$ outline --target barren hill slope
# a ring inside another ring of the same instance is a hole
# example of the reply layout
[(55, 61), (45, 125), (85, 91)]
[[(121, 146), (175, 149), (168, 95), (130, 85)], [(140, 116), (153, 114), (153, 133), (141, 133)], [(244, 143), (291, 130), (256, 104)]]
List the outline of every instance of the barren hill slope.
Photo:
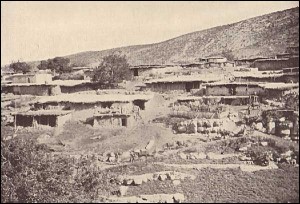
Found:
[(162, 42), (153, 44), (132, 46), (116, 48), (108, 50), (83, 52), (66, 56), (74, 63), (81, 65), (90, 65), (94, 66), (98, 64), (105, 55), (114, 52), (119, 52), (126, 55), (131, 65), (146, 64), (168, 64), (193, 61), (199, 57), (213, 55), (222, 53), (222, 51), (233, 54), (235, 58), (251, 57), (260, 55), (267, 56), (272, 56), (277, 53), (285, 52), (286, 46), (297, 46), (299, 43), (299, 6), (288, 10), (280, 11), (265, 15), (256, 17), (231, 24), (212, 28), (187, 34)]

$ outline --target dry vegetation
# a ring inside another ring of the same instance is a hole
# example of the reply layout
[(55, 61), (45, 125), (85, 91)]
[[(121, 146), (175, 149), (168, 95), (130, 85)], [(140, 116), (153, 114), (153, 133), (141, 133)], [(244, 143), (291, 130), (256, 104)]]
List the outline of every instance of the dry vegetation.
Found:
[[(299, 180), (299, 167), (282, 164), (278, 170), (260, 171), (252, 173), (243, 172), (237, 169), (225, 170), (218, 170), (209, 168), (205, 168), (200, 170), (180, 170), (182, 172), (188, 173), (197, 176), (196, 180), (184, 179), (177, 187), (169, 180), (148, 182), (138, 186), (130, 186), (127, 193), (128, 196), (133, 195), (163, 193), (184, 193), (187, 202), (299, 202), (299, 188), (298, 184)], [(206, 159), (195, 161), (190, 160), (188, 161), (178, 159), (175, 155), (159, 158), (151, 159), (147, 162), (138, 161), (132, 164), (128, 164), (121, 166), (117, 166), (102, 170), (92, 167), (90, 158), (81, 160), (77, 163), (62, 155), (51, 159), (52, 168), (38, 168), (39, 161), (45, 165), (48, 163), (39, 156), (35, 159), (36, 165), (29, 167), (36, 177), (34, 177), (37, 186), (44, 189), (43, 195), (39, 194), (33, 185), (26, 190), (26, 194), (16, 191), (15, 201), (25, 201), (29, 199), (33, 201), (45, 202), (49, 201), (66, 202), (101, 202), (100, 195), (111, 196), (111, 193), (119, 189), (119, 185), (111, 182), (111, 179), (115, 178), (119, 175), (137, 175), (145, 173), (150, 173), (167, 170), (178, 170), (174, 167), (168, 167), (152, 163), (154, 161), (161, 161), (167, 163), (177, 163), (181, 164), (192, 163), (233, 163), (238, 161), (235, 159), (227, 159), (216, 161)], [(105, 147), (102, 143), (115, 148), (132, 148), (131, 144), (136, 135), (123, 134), (124, 130), (106, 131), (97, 130), (95, 134), (103, 137), (98, 141), (88, 139), (94, 134), (93, 128), (77, 124), (67, 124), (68, 128), (64, 131), (64, 134), (57, 137), (67, 145), (62, 151), (74, 151), (78, 147), (77, 152), (82, 153), (93, 146), (100, 152), (106, 151)], [(28, 132), (25, 128), (18, 133), (21, 136), (2, 144), (31, 144), (36, 143), (20, 142), (21, 137), (25, 141), (31, 141), (30, 138), (34, 140), (44, 134), (53, 134), (53, 132), (37, 130)], [(203, 151), (214, 152), (220, 152), (220, 147), (225, 145), (220, 141), (205, 145), (202, 149)], [(248, 140), (239, 138), (227, 144), (228, 148), (227, 153), (234, 151), (236, 144), (240, 144)], [(64, 182), (65, 178), (71, 175), (73, 170), (73, 166), (79, 170), (72, 183)], [(2, 135), (12, 135), (12, 128), (2, 127)], [(42, 151), (36, 155), (44, 154), (49, 151), (46, 146), (36, 145), (40, 147), (36, 151)], [(44, 179), (52, 177), (54, 183), (49, 183), (39, 180), (38, 175), (44, 175)], [(125, 135), (130, 138), (119, 146), (114, 143), (118, 139), (124, 139)], [(25, 153), (21, 160), (21, 164), (31, 158), (30, 154)], [(7, 150), (1, 152), (7, 159)], [(57, 189), (64, 189), (65, 194), (57, 191)], [(74, 145), (67, 142), (75, 139)], [(51, 185), (57, 188), (48, 188), (47, 185)], [(59, 174), (63, 167), (65, 173)], [(141, 135), (147, 138), (152, 138), (148, 135)], [(134, 134), (142, 134), (141, 130)], [(9, 175), (9, 171), (5, 171), (6, 176)], [(22, 184), (18, 184), (19, 188), (23, 188)], [(28, 176), (23, 178), (25, 183)], [(13, 152), (19, 152), (19, 150), (14, 149)], [(76, 132), (73, 127), (77, 125)], [(141, 137), (133, 141), (141, 140)], [(29, 192), (35, 192), (35, 196)], [(21, 145), (20, 150), (25, 147)], [(8, 192), (3, 189), (4, 194)], [(20, 177), (11, 177), (17, 179)], [(71, 165), (66, 165), (66, 162)]]

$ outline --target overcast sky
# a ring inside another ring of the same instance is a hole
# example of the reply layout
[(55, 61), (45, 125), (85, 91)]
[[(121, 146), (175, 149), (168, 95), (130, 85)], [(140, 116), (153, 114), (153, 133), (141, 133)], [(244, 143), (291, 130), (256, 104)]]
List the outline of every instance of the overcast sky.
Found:
[(95, 51), (124, 46), (159, 42), (188, 33), (204, 29), (235, 22), (249, 18), (298, 6), (300, 5), (298, 1), (265, 2), (261, 1), (259, 2), (1, 2), (1, 65), (9, 63), (13, 60), (22, 60), (26, 61), (46, 59), (85, 51)]

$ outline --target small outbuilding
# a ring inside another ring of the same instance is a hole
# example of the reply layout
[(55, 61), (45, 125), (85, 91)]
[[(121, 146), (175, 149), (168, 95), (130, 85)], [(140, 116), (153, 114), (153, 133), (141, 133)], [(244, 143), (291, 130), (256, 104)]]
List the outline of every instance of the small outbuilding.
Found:
[(17, 113), (13, 114), (14, 116), (15, 126), (32, 127), (37, 128), (35, 127), (43, 126), (56, 127), (60, 127), (64, 125), (66, 121), (70, 120), (72, 116), (73, 111), (55, 110), (40, 110), (36, 111), (30, 111)]
[(166, 92), (173, 91), (190, 92), (194, 89), (201, 89), (201, 85), (204, 83), (214, 82), (222, 80), (222, 76), (210, 75), (183, 75), (181, 76), (168, 77), (164, 78), (151, 80), (145, 82), (147, 89), (156, 92)]
[(7, 80), (11, 80), (13, 84), (14, 83), (32, 83), (43, 84), (47, 84), (51, 82), (52, 80), (52, 75), (47, 73), (34, 73), (32, 74), (15, 74), (8, 77), (7, 76)]
[(262, 93), (264, 91), (262, 87), (260, 87), (258, 83), (252, 82), (254, 83), (236, 82), (231, 82), (227, 83), (219, 82), (215, 82), (217, 83), (212, 83), (206, 84), (206, 95), (217, 96), (248, 96), (250, 95)]
[(94, 115), (92, 123), (93, 127), (129, 127), (133, 125), (135, 121), (132, 115), (128, 114), (116, 113), (108, 113), (106, 114), (98, 114)]

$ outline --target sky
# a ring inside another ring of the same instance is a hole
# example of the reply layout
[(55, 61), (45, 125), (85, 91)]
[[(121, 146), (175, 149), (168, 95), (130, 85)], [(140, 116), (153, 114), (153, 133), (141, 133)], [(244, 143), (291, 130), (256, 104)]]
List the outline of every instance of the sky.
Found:
[(167, 40), (188, 33), (226, 24), (237, 22), (249, 18), (299, 6), (299, 1), (266, 1), (248, 2), (242, 1), (214, 2), (196, 1), (190, 2), (185, 1), (179, 2), (96, 2), (5, 2), (1, 1), (1, 66), (18, 60), (23, 61), (32, 61), (52, 58), (58, 56), (62, 56), (87, 51), (98, 51), (123, 46), (155, 43)]

